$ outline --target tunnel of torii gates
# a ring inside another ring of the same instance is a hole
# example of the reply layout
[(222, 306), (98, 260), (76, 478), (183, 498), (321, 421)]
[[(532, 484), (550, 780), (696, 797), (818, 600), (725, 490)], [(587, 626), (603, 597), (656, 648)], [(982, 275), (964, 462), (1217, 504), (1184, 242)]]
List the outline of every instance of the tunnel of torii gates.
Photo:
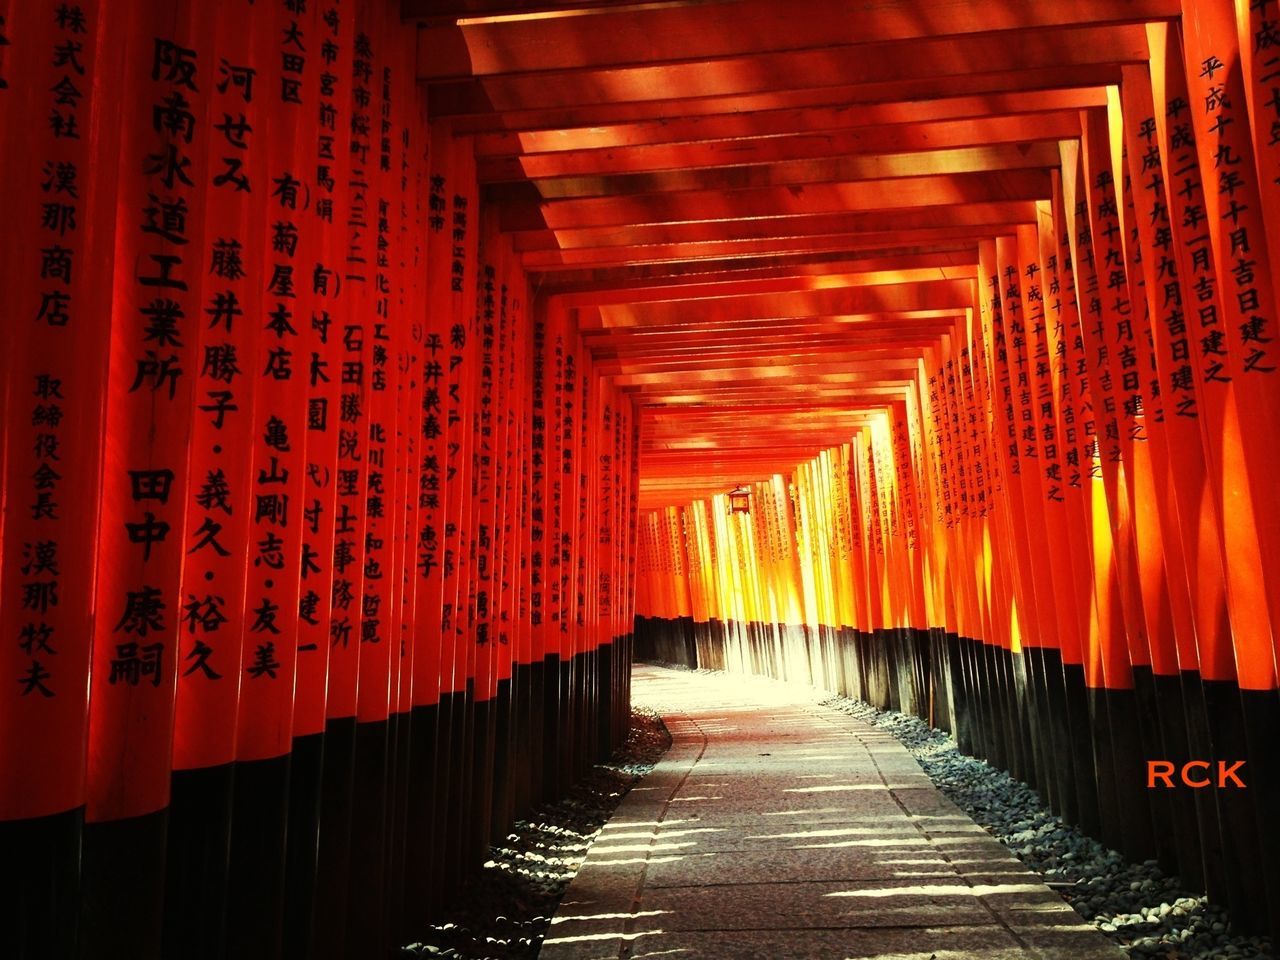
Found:
[[(375, 957), (411, 939), (515, 817), (563, 790), (626, 736), (632, 655), (786, 677), (918, 714), (1037, 789), (1068, 820), (1135, 859), (1154, 857), (1253, 930), (1280, 926), (1280, 791), (1276, 659), (1280, 622), (1280, 362), (1273, 269), (1280, 263), (1280, 1), (1268, 0), (626, 2), (622, 0), (0, 0), (3, 569), (0, 597), (0, 952), (6, 957)], [(1200, 761), (1186, 784), (1148, 786), (1148, 760)]]

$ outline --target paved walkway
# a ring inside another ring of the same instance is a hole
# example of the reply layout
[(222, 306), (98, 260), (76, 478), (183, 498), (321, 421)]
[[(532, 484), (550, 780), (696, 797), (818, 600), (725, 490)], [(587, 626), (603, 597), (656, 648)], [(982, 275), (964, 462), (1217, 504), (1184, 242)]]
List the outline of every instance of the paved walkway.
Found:
[(634, 680), (634, 699), (660, 711), (673, 737), (672, 747), (654, 771), (630, 792), (596, 841), (554, 918), (540, 956), (545, 960), (600, 958), (877, 958), (881, 960), (1001, 960), (1024, 957), (1064, 960), (1119, 960), (1124, 956), (991, 837), (937, 791), (905, 749), (894, 738), (855, 719), (817, 705), (814, 694), (755, 678), (708, 676), (639, 665)]

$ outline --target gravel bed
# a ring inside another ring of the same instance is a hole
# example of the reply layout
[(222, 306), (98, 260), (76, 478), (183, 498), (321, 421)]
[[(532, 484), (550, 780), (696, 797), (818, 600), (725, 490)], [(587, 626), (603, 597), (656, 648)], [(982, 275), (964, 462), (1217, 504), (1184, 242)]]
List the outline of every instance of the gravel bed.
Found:
[(428, 927), (424, 940), (402, 948), (402, 956), (456, 958), (460, 960), (535, 960), (557, 906), (599, 832), (630, 788), (651, 770), (670, 745), (670, 738), (657, 713), (637, 705), (632, 712), (632, 727), (627, 741), (607, 762), (595, 765), (563, 800), (538, 806), (527, 819), (515, 822), (509, 835), (491, 846), (485, 866), (463, 882), (454, 903), (442, 919)]
[(882, 711), (864, 702), (836, 695), (821, 703), (892, 733), (912, 754), (938, 789), (1054, 888), (1083, 917), (1113, 939), (1134, 958), (1165, 958), (1169, 960), (1271, 960), (1274, 956), (1269, 938), (1233, 935), (1225, 909), (1181, 888), (1177, 879), (1166, 875), (1153, 860), (1135, 864), (1055, 816), (1030, 787), (982, 761), (960, 753), (952, 736), (911, 715)]

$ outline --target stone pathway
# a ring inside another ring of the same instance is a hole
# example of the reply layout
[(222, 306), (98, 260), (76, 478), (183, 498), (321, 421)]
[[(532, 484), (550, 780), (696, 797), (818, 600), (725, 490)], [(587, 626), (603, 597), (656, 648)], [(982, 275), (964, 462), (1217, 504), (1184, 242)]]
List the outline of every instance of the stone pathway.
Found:
[(763, 679), (695, 674), (641, 665), (636, 668), (633, 697), (661, 713), (674, 742), (655, 770), (630, 792), (594, 844), (560, 905), (539, 956), (545, 960), (601, 958), (876, 958), (880, 960), (1002, 960), (1025, 957), (1059, 960), (1120, 960), (1123, 955), (991, 837), (937, 791), (905, 749), (888, 734), (815, 703), (818, 695)]

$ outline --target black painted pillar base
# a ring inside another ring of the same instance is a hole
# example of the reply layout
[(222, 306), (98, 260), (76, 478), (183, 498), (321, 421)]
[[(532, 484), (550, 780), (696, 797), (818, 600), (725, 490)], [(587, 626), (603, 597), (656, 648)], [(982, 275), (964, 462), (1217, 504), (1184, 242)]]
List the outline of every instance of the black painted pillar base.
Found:
[(1123, 850), (1125, 846), (1124, 827), (1120, 807), (1120, 800), (1116, 790), (1116, 765), (1109, 722), (1107, 690), (1100, 688), (1086, 688), (1085, 695), (1089, 720), (1094, 759), (1094, 769), (1098, 792), (1100, 824), (1101, 833), (1099, 837), (1105, 845), (1116, 850)]
[(1138, 696), (1134, 689), (1107, 689), (1105, 693), (1107, 726), (1104, 735), (1109, 733), (1113, 780), (1120, 833), (1120, 844), (1114, 846), (1133, 860), (1139, 862), (1156, 857), (1157, 850), (1153, 834), (1152, 797), (1146, 786), (1146, 758), (1159, 748), (1158, 744), (1144, 742), (1152, 719), (1139, 716)]
[(1009, 741), (1009, 732), (1010, 719), (1005, 709), (998, 662), (1004, 651), (993, 644), (975, 642), (974, 648), (976, 655), (975, 672), (984, 714), (985, 745), (989, 753), (988, 759), (995, 765), (1007, 771), (1012, 767), (1012, 753)]
[(650, 661), (656, 659), (656, 655), (653, 650), (649, 628), (649, 618), (639, 615), (634, 618), (632, 630), (635, 656), (638, 661)]
[(471, 815), (464, 856), (464, 869), (468, 870), (475, 864), (482, 863), (489, 843), (494, 804), (496, 723), (497, 705), (493, 699), (475, 700), (473, 707), (474, 721), (474, 733), (471, 744)]
[(231, 863), (227, 928), (228, 956), (242, 960), (275, 960), (282, 955), (285, 858), (290, 772), (290, 758), (286, 756), (237, 763), (234, 778), (231, 849)]
[(388, 721), (357, 723), (355, 735), (354, 782), (352, 814), (350, 877), (347, 901), (348, 925), (346, 956), (352, 960), (364, 957), (380, 957), (386, 953), (384, 918), (385, 877), (388, 863), (387, 832), (388, 824), (387, 791), (390, 745)]
[(1083, 665), (1063, 663), (1064, 687), (1073, 765), (1075, 773), (1074, 781), (1079, 817), (1077, 824), (1086, 834), (1102, 839), (1102, 801), (1093, 743), (1089, 692), (1085, 683)]
[(1045, 709), (1047, 720), (1047, 747), (1053, 760), (1055, 811), (1068, 823), (1076, 824), (1080, 822), (1080, 786), (1078, 781), (1081, 776), (1092, 777), (1092, 773), (1077, 770), (1076, 763), (1077, 751), (1073, 749), (1071, 721), (1065, 684), (1065, 672), (1060, 650), (1042, 649), (1040, 653), (1041, 678), (1045, 699)]
[(547, 721), (546, 660), (536, 660), (528, 666), (529, 676), (528, 752), (525, 760), (528, 770), (530, 806), (540, 803), (547, 797), (545, 785), (545, 752), (547, 744), (546, 729)]
[(79, 937), (78, 947), (80, 960), (156, 960), (161, 957), (167, 829), (167, 809), (147, 815), (121, 820), (85, 824), (83, 832)]
[(507, 732), (510, 753), (509, 766), (511, 773), (510, 795), (508, 812), (512, 821), (523, 818), (531, 808), (533, 795), (531, 758), (534, 740), (534, 706), (531, 698), (533, 669), (530, 664), (515, 663), (511, 680), (511, 701)]
[(1040, 753), (1036, 739), (1036, 700), (1035, 689), (1027, 670), (1027, 647), (1018, 653), (1009, 652), (1004, 655), (1005, 677), (1009, 707), (1015, 723), (1014, 727), (1018, 768), (1017, 777), (1033, 789), (1040, 789), (1043, 780), (1040, 765)]
[(429, 897), (433, 908), (432, 919), (438, 915), (434, 910), (443, 910), (451, 887), (451, 876), (448, 872), (449, 860), (454, 845), (450, 842), (450, 834), (442, 826), (447, 823), (455, 780), (457, 776), (452, 749), (457, 709), (454, 693), (441, 693), (435, 708), (435, 740), (432, 746), (432, 766), (431, 805), (429, 809), (432, 855), (426, 866), (430, 886)]
[(608, 757), (612, 753), (617, 741), (617, 715), (615, 707), (616, 687), (616, 669), (613, 657), (613, 643), (601, 643), (596, 652), (597, 662), (596, 679), (599, 719), (596, 725), (595, 755), (598, 760)]
[(355, 718), (330, 719), (326, 725), (322, 761), (319, 835), (314, 916), (309, 959), (330, 960), (344, 957), (346, 944), (354, 801), (356, 733), (357, 724)]
[(436, 834), (438, 829), (434, 815), (436, 780), (436, 749), (438, 704), (414, 707), (409, 716), (410, 750), (407, 790), (408, 813), (405, 832), (404, 909), (398, 937), (403, 944), (418, 939), (414, 934), (433, 917), (437, 905), (432, 880), (431, 863), (436, 854)]
[(1131, 775), (1137, 780), (1148, 803), (1152, 830), (1151, 839), (1155, 857), (1164, 871), (1172, 875), (1178, 875), (1180, 862), (1175, 811), (1175, 798), (1170, 791), (1146, 790), (1146, 763), (1148, 759), (1162, 757), (1168, 753), (1161, 717), (1163, 713), (1180, 707), (1180, 698), (1170, 703), (1162, 703), (1157, 692), (1155, 674), (1151, 668), (1135, 666), (1133, 670), (1135, 709), (1140, 731), (1142, 752), (1133, 758), (1136, 768)]
[(948, 632), (944, 634), (944, 643), (952, 682), (950, 691), (954, 726), (953, 733), (960, 751), (972, 755), (977, 754), (974, 728), (977, 722), (974, 712), (968, 649), (971, 643), (957, 634)]
[(472, 685), (469, 681), (465, 690), (442, 695), (440, 706), (448, 711), (448, 726), (443, 732), (442, 755), (447, 773), (443, 811), (437, 822), (441, 825), (443, 856), (439, 859), (441, 889), (447, 902), (457, 877), (463, 871), (472, 815), (470, 789), (471, 742), (473, 734)]
[(409, 786), (413, 748), (411, 733), (411, 714), (407, 712), (394, 712), (389, 718), (390, 754), (391, 766), (388, 777), (388, 803), (389, 827), (387, 831), (388, 865), (385, 880), (384, 920), (383, 927), (389, 937), (394, 938), (404, 924), (405, 898), (404, 900), (407, 849), (408, 821), (411, 815), (409, 807)]
[(1242, 778), (1253, 793), (1258, 826), (1262, 867), (1261, 881), (1265, 886), (1267, 898), (1267, 929), (1274, 942), (1280, 943), (1280, 824), (1276, 821), (1280, 812), (1280, 744), (1276, 741), (1280, 728), (1280, 692), (1274, 690), (1264, 691), (1241, 690), (1241, 698), (1245, 727), (1248, 732), (1248, 775)]
[(167, 847), (164, 953), (167, 958), (189, 956), (194, 960), (221, 960), (225, 953), (230, 869), (234, 763), (196, 770), (175, 771), (172, 776)]
[[(1227, 901), (1235, 925), (1249, 932), (1258, 933), (1267, 928), (1267, 895), (1258, 828), (1261, 812), (1256, 805), (1257, 792), (1252, 789), (1216, 788), (1212, 790), (1217, 801), (1222, 844), (1226, 861)], [(1249, 742), (1240, 690), (1234, 682), (1201, 680), (1212, 748), (1202, 759), (1231, 761), (1249, 756)], [(1211, 769), (1206, 775), (1212, 779), (1217, 771)], [(1269, 810), (1266, 815), (1273, 818), (1277, 811)]]
[(293, 742), (290, 774), (284, 912), (284, 956), (289, 960), (305, 960), (310, 957), (319, 871), (319, 853), (324, 771), (325, 737), (322, 733), (296, 738)]
[(576, 656), (560, 659), (558, 682), (560, 713), (559, 751), (555, 781), (555, 792), (557, 796), (563, 795), (574, 781), (576, 759), (575, 752), (579, 706), (574, 696), (575, 674), (577, 668)]
[(1046, 647), (1029, 647), (1023, 649), (1021, 657), (1021, 673), (1024, 678), (1030, 723), (1029, 735), (1032, 747), (1037, 778), (1035, 786), (1042, 799), (1053, 810), (1061, 809), (1060, 784), (1057, 769), (1058, 760), (1053, 749), (1046, 668), (1046, 654), (1050, 652)]
[(1014, 673), (1014, 660), (1021, 655), (1008, 650), (992, 647), (995, 682), (1006, 726), (1003, 731), (1006, 741), (1008, 769), (1016, 779), (1033, 784), (1032, 760), (1026, 738), (1029, 724), (1023, 713), (1023, 692), (1017, 688)]
[[(570, 740), (570, 767), (567, 786), (577, 782), (585, 774), (590, 762), (587, 746), (591, 733), (592, 714), (589, 684), (593, 672), (591, 652), (581, 651), (573, 657), (574, 668), (571, 672), (570, 700), (574, 706), (572, 732)], [(693, 624), (691, 617), (688, 622), (688, 635), (692, 644)]]
[[(1173, 826), (1172, 836), (1177, 860), (1177, 876), (1191, 889), (1202, 892), (1205, 888), (1204, 853), (1202, 843), (1205, 828), (1198, 820), (1194, 792), (1189, 790), (1169, 790), (1168, 800)], [(1184, 683), (1193, 682), (1177, 675), (1167, 676), (1152, 674), (1152, 685), (1158, 710), (1163, 756), (1151, 756), (1149, 760), (1163, 759), (1174, 763), (1179, 767), (1190, 758), (1187, 731), (1187, 704), (1183, 694)], [(1198, 685), (1198, 676), (1193, 680)]]
[(46, 817), (0, 822), (0, 956), (17, 960), (58, 960), (76, 956), (80, 886), (81, 837), (83, 826), (83, 808)]
[(544, 658), (543, 680), (544, 702), (542, 737), (542, 789), (540, 795), (543, 800), (560, 795), (559, 764), (561, 728), (561, 665), (559, 653), (552, 653)]

